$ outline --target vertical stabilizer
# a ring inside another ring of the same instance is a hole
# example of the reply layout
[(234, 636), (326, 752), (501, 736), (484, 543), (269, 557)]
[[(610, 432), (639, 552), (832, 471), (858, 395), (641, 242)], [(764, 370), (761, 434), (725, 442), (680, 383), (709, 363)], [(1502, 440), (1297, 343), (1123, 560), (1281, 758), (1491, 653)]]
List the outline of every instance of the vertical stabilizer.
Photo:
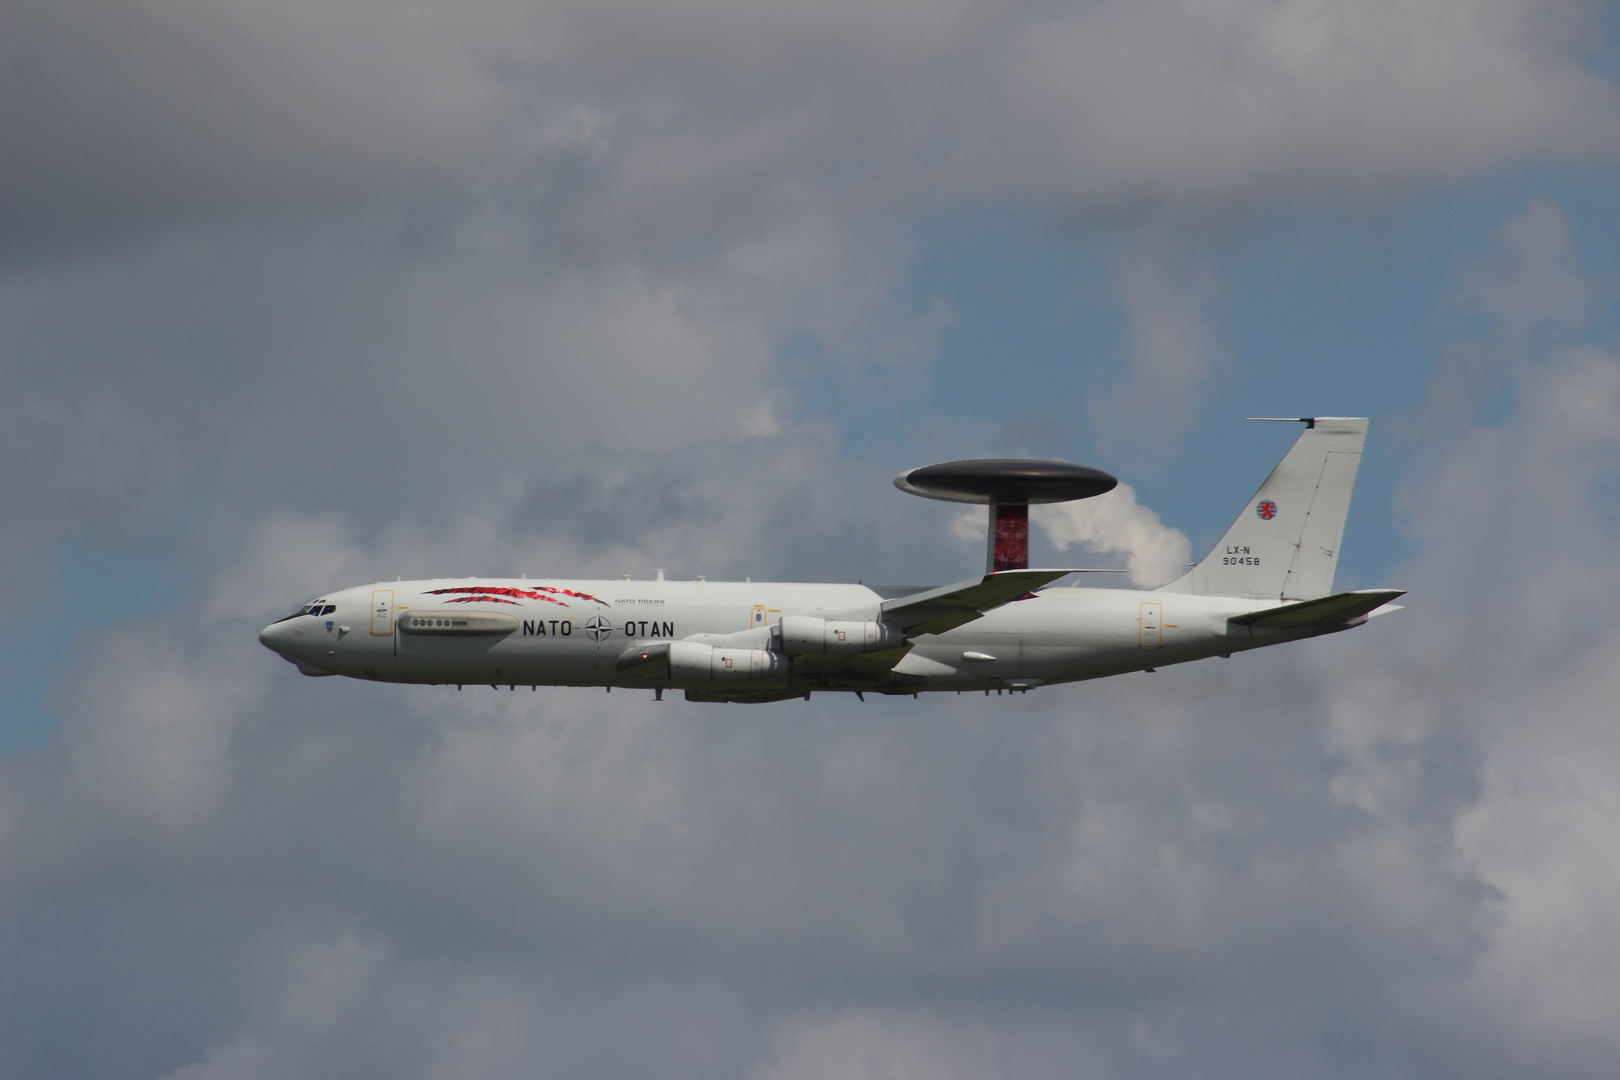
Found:
[(1307, 600), (1331, 594), (1341, 538), (1369, 422), (1363, 418), (1320, 417), (1303, 419), (1306, 429), (1209, 554), (1182, 577), (1162, 587), (1160, 591), (1262, 599)]

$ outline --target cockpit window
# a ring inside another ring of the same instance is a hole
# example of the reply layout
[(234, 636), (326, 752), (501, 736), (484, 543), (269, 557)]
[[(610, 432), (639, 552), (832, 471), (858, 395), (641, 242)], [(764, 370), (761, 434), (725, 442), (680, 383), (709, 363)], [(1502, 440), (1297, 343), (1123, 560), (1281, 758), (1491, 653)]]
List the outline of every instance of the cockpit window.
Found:
[(276, 621), (278, 622), (285, 621), (305, 615), (318, 616), (329, 614), (335, 611), (335, 605), (323, 604), (322, 600), (318, 599), (305, 605), (293, 613)]

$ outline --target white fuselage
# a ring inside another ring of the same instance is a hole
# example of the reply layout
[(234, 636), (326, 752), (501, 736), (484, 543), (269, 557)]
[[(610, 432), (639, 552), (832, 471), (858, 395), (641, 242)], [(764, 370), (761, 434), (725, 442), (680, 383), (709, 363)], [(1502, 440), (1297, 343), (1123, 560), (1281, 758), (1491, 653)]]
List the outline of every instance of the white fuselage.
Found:
[[(826, 689), (911, 693), (926, 690), (1020, 689), (1147, 669), (1313, 636), (1323, 629), (1262, 630), (1228, 622), (1229, 617), (1276, 606), (1276, 601), (1113, 589), (1053, 587), (1001, 606), (944, 633), (918, 635), (868, 654), (782, 655), (782, 619), (800, 616), (872, 625), (881, 621), (883, 601), (896, 592), (846, 584), (623, 580), (441, 579), (375, 584), (328, 594), (306, 610), (266, 627), (260, 640), (309, 674), (333, 674), (403, 683), (603, 686), (687, 690), (689, 696), (719, 700), (764, 700)], [(712, 676), (655, 665), (624, 666), (637, 647), (680, 642), (676, 649), (714, 651)]]

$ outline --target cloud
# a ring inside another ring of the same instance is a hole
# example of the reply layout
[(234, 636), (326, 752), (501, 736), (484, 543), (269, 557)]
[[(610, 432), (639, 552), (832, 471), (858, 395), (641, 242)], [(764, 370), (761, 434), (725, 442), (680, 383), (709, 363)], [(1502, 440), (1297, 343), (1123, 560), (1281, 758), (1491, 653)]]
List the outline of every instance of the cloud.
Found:
[[(860, 379), (873, 368), (915, 371), (941, 327), (939, 311), (880, 288), (906, 256), (891, 236), (861, 238), (839, 221), (805, 212), (772, 231), (672, 268), (630, 258), (584, 269), (533, 260), (476, 230), (409, 256), (400, 254), (400, 222), (362, 223), (273, 237), (256, 232), (183, 241), (63, 269), (13, 273), (3, 295), (6, 350), (18, 362), (4, 403), (5, 495), (34, 513), (8, 516), (2, 562), (10, 596), (27, 604), (43, 584), (33, 570), (64, 535), (115, 543), (161, 538), (170, 548), (183, 546), (173, 524), (198, 513), (211, 519), (198, 538), (240, 537), (276, 507), (313, 515), (342, 512), (363, 536), (413, 515), (461, 514), (460, 527), (476, 527), (481, 499), (522, 477), (568, 474), (599, 455), (656, 457), (688, 442), (788, 436), (794, 400), (775, 356), (797, 339), (820, 342), (816, 360), (802, 362), (798, 376), (832, 382)], [(845, 261), (884, 269), (877, 279), (831, 272)]]
[(1219, 369), (1219, 316), (1224, 292), (1210, 265), (1163, 236), (1148, 236), (1113, 255), (1113, 287), (1125, 317), (1125, 335), (1129, 350), (1128, 370), (1114, 389), (1092, 402), (1090, 409), (1099, 440), (1116, 453), (1160, 463), (1175, 451), (1177, 434), (1189, 426)]
[(144, 223), (263, 213), (266, 208), (353, 204), (372, 191), (417, 195), (464, 183), (516, 181), (581, 235), (616, 244), (708, 236), (767, 215), (783, 185), (805, 184), (856, 213), (890, 219), (966, 204), (1012, 205), (1088, 218), (1231, 211), (1281, 199), (1371, 200), (1433, 182), (1454, 182), (1531, 156), (1604, 157), (1614, 141), (1615, 88), (1583, 66), (1589, 13), (1564, 0), (1490, 5), (1418, 0), (1372, 5), (1336, 0), (1301, 5), (1102, 2), (1058, 10), (1040, 3), (864, 4), (555, 4), (532, 10), (495, 0), (458, 4), (173, 5), (150, 0), (66, 11), (51, 3), (13, 6), (9, 31), (5, 235), (34, 251)]
[[(1520, 413), (1495, 428), (1475, 428), (1413, 483), (1422, 554), (1400, 574), (1412, 606), (1351, 635), (1205, 665), (1010, 698), (805, 703), (726, 712), (620, 694), (404, 688), (302, 678), (256, 646), (250, 618), (179, 616), (94, 638), (58, 693), (65, 735), (48, 749), (3, 763), (7, 917), (13, 969), (52, 1010), (72, 1001), (103, 1037), (66, 1049), (50, 1023), (12, 1031), (8, 1051), (19, 1074), (112, 1060), (152, 1075), (522, 1075), (543, 1058), (560, 1075), (687, 1075), (792, 1076), (827, 1069), (1007, 1076), (1066, 1070), (1125, 1076), (1148, 1064), (1228, 1075), (1379, 1068), (1518, 1075), (1561, 1045), (1576, 1074), (1602, 1075), (1614, 1047), (1596, 1012), (1541, 1003), (1533, 988), (1572, 978), (1571, 1001), (1601, 1000), (1609, 969), (1569, 958), (1609, 938), (1600, 813), (1619, 768), (1601, 735), (1614, 643), (1566, 617), (1578, 598), (1613, 593), (1612, 525), (1590, 501), (1620, 430), (1620, 362), (1598, 349), (1554, 354), (1523, 385)], [(288, 565), (336, 566), (444, 543), (426, 530), (358, 537), (331, 520), (268, 516), (220, 587), (299, 536)], [(99, 986), (145, 985), (145, 995), (87, 996), (62, 940), (111, 908), (123, 921), (95, 959)], [(697, 520), (749, 521), (677, 472), (652, 481)], [(1477, 584), (1538, 542), (1550, 557), (1493, 591)], [(1120, 515), (1122, 540), (1154, 524), (1140, 507)], [(769, 514), (746, 526), (738, 551), (772, 534)], [(153, 1026), (134, 1001), (192, 1018)], [(630, 456), (622, 491), (646, 490)], [(480, 535), (492, 553), (507, 543), (498, 527)], [(1525, 510), (1503, 528), (1503, 500)]]
[[(783, 428), (806, 386), (915, 395), (950, 312), (907, 288), (917, 220), (962, 206), (1014, 206), (1049, 221), (1128, 227), (1113, 263), (1131, 351), (1126, 375), (1095, 409), (1102, 434), (1124, 453), (1150, 406), (1167, 448), (1220, 368), (1219, 285), (1196, 240), (1258, 191), (1323, 203), (1471, 174), (1529, 154), (1583, 154), (1610, 145), (1614, 88), (1581, 67), (1579, 9), (1556, 3), (1501, 5), (1448, 20), (1446, 4), (1097, 4), (1066, 13), (963, 1), (918, 18), (911, 4), (617, 7), (610, 5), (427, 7), (117, 4), (86, 12), (43, 3), (15, 8), (6, 41), (29, 92), (0, 93), (8, 112), (6, 234), (19, 248), (4, 277), (3, 346), (15, 373), (4, 405), (7, 461), (36, 461), (49, 446), (54, 467), (6, 469), (5, 499), (37, 510), (6, 522), (7, 595), (38, 599), (31, 572), (64, 533), (104, 543), (175, 538), (170, 523), (202, 506), (246, 528), (266, 502), (318, 513), (343, 505), (369, 529), (410, 490), (437, 493), (489, 462), (578, 455), (593, 441), (659, 453), (702, 424), (756, 436)], [(428, 421), (478, 424), (469, 460), (406, 425)], [(362, 488), (341, 480), (351, 468), (375, 478)]]
[(1598, 133), (1613, 123), (1612, 87), (1570, 65), (1587, 14), (1578, 5), (1521, 3), (1491, 7), (1416, 1), (1385, 4), (1103, 4), (1036, 12), (1007, 26), (1005, 75), (991, 93), (979, 96), (968, 126), (979, 176), (1008, 183), (1016, 169), (1028, 191), (1068, 198), (1076, 213), (1186, 210), (1213, 205), (1247, 206), (1303, 192), (1355, 200), (1413, 183), (1456, 180), (1489, 163), (1542, 152), (1608, 154)]
[(1595, 311), (1598, 290), (1581, 270), (1568, 220), (1561, 207), (1552, 200), (1535, 200), (1521, 214), (1504, 221), (1495, 234), (1491, 251), (1464, 264), (1462, 285), (1452, 302), (1485, 313), (1508, 339), (1521, 340), (1539, 328), (1565, 334), (1581, 330)]
[(931, 1018), (853, 1012), (818, 1021), (805, 1018), (786, 1024), (779, 1030), (771, 1059), (749, 1071), (750, 1080), (808, 1080), (835, 1075), (856, 1080), (918, 1080), (937, 1077), (946, 1080), (997, 1080), (1004, 1075), (995, 1062), (995, 1037), (981, 1025), (959, 1026)]
[[(1503, 1023), (1505, 1046), (1522, 1067), (1555, 1059), (1576, 1073), (1595, 1074), (1615, 1052), (1615, 1039), (1585, 1003), (1614, 992), (1611, 944), (1616, 940), (1607, 840), (1594, 827), (1620, 788), (1620, 754), (1607, 722), (1620, 647), (1613, 633), (1567, 614), (1608, 604), (1620, 587), (1610, 556), (1615, 539), (1614, 466), (1620, 447), (1620, 361), (1611, 350), (1567, 342), (1591, 305), (1592, 281), (1570, 268), (1573, 254), (1561, 209), (1543, 202), (1503, 224), (1490, 253), (1466, 265), (1467, 292), (1493, 320), (1485, 340), (1513, 348), (1509, 377), (1517, 408), (1507, 420), (1471, 427), (1407, 485), (1402, 497), (1423, 553), (1395, 579), (1425, 581), (1408, 612), (1413, 652), (1340, 698), (1335, 737), (1353, 765), (1342, 778), (1344, 795), (1372, 813), (1421, 803), (1435, 786), (1465, 783), (1474, 790), (1444, 826), (1455, 837), (1456, 857), (1490, 890), (1480, 906), (1486, 938), (1468, 985), (1470, 1000)], [(1448, 743), (1467, 750), (1461, 774), (1439, 775), (1414, 750)]]
[[(15, 614), (45, 594), (36, 567), (61, 537), (163, 545), (190, 574), (176, 612), (83, 635), (51, 697), (62, 738), (0, 763), (0, 906), (7, 944), (6, 1071), (9, 1075), (790, 1076), (826, 1069), (1001, 1075), (1526, 1073), (1555, 1055), (1575, 1074), (1606, 1075), (1613, 912), (1603, 820), (1620, 768), (1604, 735), (1615, 642), (1591, 617), (1612, 599), (1616, 358), (1579, 340), (1592, 296), (1553, 208), (1537, 206), (1462, 276), (1467, 305), (1526, 333), (1508, 420), (1460, 423), (1407, 480), (1410, 609), (1338, 639), (1020, 697), (792, 704), (720, 710), (620, 693), (393, 687), (300, 676), (253, 640), (267, 616), (336, 583), (415, 574), (513, 571), (952, 581), (972, 571), (940, 508), (894, 494), (887, 448), (859, 454), (807, 387), (920, 386), (950, 312), (906, 287), (921, 221), (959, 209), (1009, 208), (1080, 238), (1108, 229), (1134, 360), (1112, 403), (1122, 417), (1155, 392), (1184, 424), (1218, 365), (1220, 285), (1201, 252), (1258, 206), (1360, 206), (1533, 159), (1609, 154), (1616, 91), (1584, 65), (1579, 5), (1102, 3), (1073, 8), (963, 3), (412, 6), (38, 5), (8, 11), (5, 112), (4, 445), (6, 594)], [(1123, 557), (1143, 582), (1186, 560), (1185, 541), (1126, 490), (1040, 520), (1052, 542)]]
[(500, 33), (498, 5), (486, 5), (474, 31), (449, 19), (450, 8), (421, 7), (413, 17), (388, 4), (360, 2), (334, 6), (295, 3), (270, 9), (219, 3), (85, 3), (73, 9), (26, 1), (8, 7), (4, 103), (7, 244), (34, 252), (143, 224), (215, 219), (352, 199), (379, 186), (422, 191), (493, 155), (503, 99), (478, 49)]
[(1420, 411), (1397, 421), (1396, 432), (1407, 444), (1424, 445), (1441, 436), (1454, 436), (1463, 424), (1511, 391), (1513, 383), (1552, 346), (1570, 342), (1603, 308), (1602, 289), (1584, 273), (1564, 209), (1551, 200), (1536, 200), (1497, 228), (1489, 251), (1463, 261), (1458, 287), (1447, 304), (1447, 314), (1464, 317), (1470, 334), (1447, 343), (1440, 363), (1431, 377), (1428, 397)]
[(1100, 555), (1124, 555), (1131, 582), (1138, 587), (1154, 588), (1182, 575), (1188, 566), (1191, 552), (1189, 539), (1178, 530), (1163, 525), (1157, 512), (1138, 504), (1133, 487), (1122, 483), (1105, 495), (1089, 500), (1035, 508), (1031, 521), (1045, 531), (1051, 543), (1064, 550), (1076, 545)]

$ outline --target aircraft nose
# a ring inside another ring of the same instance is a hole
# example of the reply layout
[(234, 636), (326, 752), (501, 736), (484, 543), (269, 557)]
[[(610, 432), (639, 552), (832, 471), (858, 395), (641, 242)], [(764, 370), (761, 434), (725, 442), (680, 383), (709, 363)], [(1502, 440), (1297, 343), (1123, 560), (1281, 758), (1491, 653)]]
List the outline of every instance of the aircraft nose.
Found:
[(290, 632), (286, 625), (286, 620), (281, 620), (266, 627), (259, 633), (259, 640), (263, 646), (281, 655), (290, 639)]

